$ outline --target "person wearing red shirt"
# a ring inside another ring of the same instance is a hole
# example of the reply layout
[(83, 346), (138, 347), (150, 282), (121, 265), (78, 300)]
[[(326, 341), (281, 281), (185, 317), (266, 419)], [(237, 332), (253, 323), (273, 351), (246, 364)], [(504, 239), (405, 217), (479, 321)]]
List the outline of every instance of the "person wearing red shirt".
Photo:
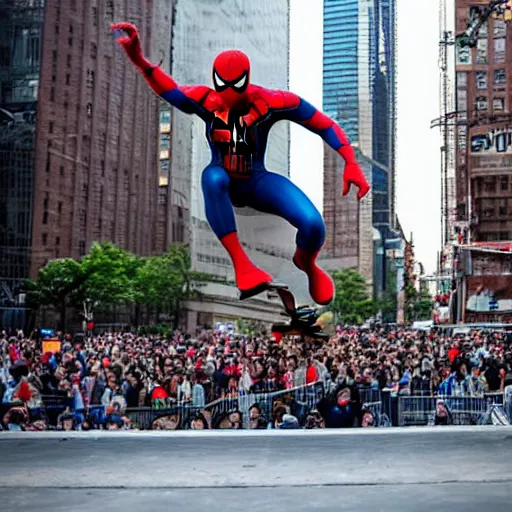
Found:
[(318, 372), (311, 359), (308, 359), (307, 365), (306, 378), (306, 385), (311, 384), (318, 381), (319, 380), (318, 373)]

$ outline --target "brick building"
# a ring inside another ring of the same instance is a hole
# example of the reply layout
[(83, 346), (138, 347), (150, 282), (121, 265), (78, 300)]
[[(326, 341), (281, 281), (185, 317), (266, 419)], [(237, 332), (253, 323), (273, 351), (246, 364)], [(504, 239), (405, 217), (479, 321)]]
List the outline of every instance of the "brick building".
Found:
[[(512, 28), (499, 17), (491, 17), (479, 31), (476, 48), (456, 48), (457, 139), (456, 144), (456, 190), (457, 216), (461, 232), (460, 241), (469, 240), (467, 236), (470, 227), (471, 241), (493, 242), (512, 240), (512, 118), (511, 114), (512, 88)], [(462, 32), (466, 27), (474, 9), (488, 4), (488, 0), (456, 0), (456, 33)]]
[(166, 0), (116, 2), (112, 0), (60, 1), (46, 1), (42, 48), (37, 120), (36, 154), (35, 159), (31, 273), (34, 278), (39, 268), (52, 258), (69, 257), (77, 258), (85, 254), (93, 241), (110, 240), (119, 246), (140, 255), (145, 255), (165, 250), (165, 239), (156, 236), (158, 215), (158, 155), (160, 102), (133, 68), (114, 41), (109, 25), (113, 20), (130, 20), (139, 27), (146, 54), (153, 60), (169, 59), (171, 2)]

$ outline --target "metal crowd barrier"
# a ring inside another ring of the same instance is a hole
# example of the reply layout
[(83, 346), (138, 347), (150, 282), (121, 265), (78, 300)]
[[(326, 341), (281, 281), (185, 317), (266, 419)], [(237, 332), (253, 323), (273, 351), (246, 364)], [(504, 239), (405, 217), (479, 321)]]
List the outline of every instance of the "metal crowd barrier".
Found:
[(249, 428), (250, 420), (250, 410), (256, 405), (261, 412), (260, 419), (260, 428), (263, 427), (264, 422), (268, 425), (273, 423), (274, 417), (274, 407), (283, 404), (298, 421), (301, 427), (305, 424), (308, 414), (316, 409), (316, 404), (324, 397), (325, 391), (322, 381), (313, 384), (301, 386), (286, 390), (275, 391), (270, 393), (240, 393), (236, 396), (217, 400), (204, 407), (211, 412), (213, 418), (217, 418), (217, 425), (226, 415), (239, 413), (241, 417), (241, 428)]
[[(202, 407), (196, 407), (191, 403), (181, 403), (157, 402), (150, 408), (127, 409), (124, 415), (131, 420), (133, 428), (145, 430), (155, 428), (167, 429), (218, 428), (272, 428), (275, 419), (274, 410), (277, 405), (284, 405), (298, 421), (300, 427), (304, 427), (310, 414), (314, 414), (318, 403), (325, 395), (325, 389), (322, 381), (290, 389), (271, 392), (249, 393), (241, 392), (235, 396), (218, 399)], [(430, 396), (413, 396), (382, 392), (374, 389), (359, 388), (363, 410), (372, 412), (375, 427), (391, 426), (422, 426), (438, 424), (473, 425), (486, 423), (505, 424), (510, 423), (512, 410), (512, 390), (508, 398), (502, 393), (490, 393), (480, 397)], [(41, 411), (50, 426), (56, 427), (61, 413), (65, 410), (67, 403), (64, 398), (57, 396), (42, 396), (44, 405)], [(104, 406), (90, 406), (86, 412), (93, 422), (95, 428), (102, 428), (107, 418)], [(439, 401), (443, 404), (447, 420), (435, 416)], [(251, 420), (251, 412), (252, 408), (260, 417), (258, 424)]]
[(489, 412), (493, 406), (503, 407), (503, 394), (487, 394), (481, 397), (457, 396), (440, 396), (432, 397), (399, 395), (397, 399), (397, 410), (398, 426), (420, 426), (440, 424), (465, 425), (477, 425), (487, 422)]

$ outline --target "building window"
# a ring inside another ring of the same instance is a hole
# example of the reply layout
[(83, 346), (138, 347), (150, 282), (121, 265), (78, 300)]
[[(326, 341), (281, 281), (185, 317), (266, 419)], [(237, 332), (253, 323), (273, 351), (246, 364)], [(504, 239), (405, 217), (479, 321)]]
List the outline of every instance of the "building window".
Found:
[(48, 224), (48, 211), (44, 211), (43, 214), (42, 224), (44, 225)]
[(60, 166), (60, 175), (63, 176), (64, 174), (64, 166)]
[(487, 39), (488, 35), (488, 23), (489, 22), (485, 21), (478, 32), (478, 37), (481, 39)]
[(487, 89), (487, 72), (483, 71), (481, 71), (476, 73), (476, 85), (477, 89)]
[(497, 63), (501, 63), (505, 62), (506, 46), (506, 39), (503, 37), (504, 38), (494, 39), (494, 62)]
[(494, 178), (486, 178), (483, 183), (484, 187), (484, 192), (491, 193), (497, 192), (496, 191), (496, 179)]
[(81, 257), (85, 255), (86, 251), (86, 245), (85, 241), (81, 240), (80, 242), (79, 240), (79, 256)]
[(60, 245), (60, 237), (56, 237), (55, 241), (55, 245), (58, 246)]
[(465, 72), (457, 72), (456, 77), (457, 84), (457, 88), (466, 88), (467, 86), (467, 73)]
[(494, 38), (501, 38), (506, 36), (506, 24), (504, 20), (495, 19), (494, 22), (493, 30), (493, 34)]
[(70, 74), (66, 74), (66, 85), (70, 85)]
[(54, 73), (52, 76), (52, 83), (55, 83), (56, 81), (56, 76)]
[(481, 96), (480, 96), (476, 98), (476, 110), (479, 111), (484, 111), (488, 109), (488, 102), (487, 97)]
[(509, 185), (509, 177), (507, 176), (502, 176), (501, 179), (501, 186), (500, 184), (501, 191), (508, 191)]
[(503, 112), (504, 110), (504, 98), (494, 98), (493, 101), (493, 110), (496, 112)]
[(57, 34), (58, 36), (60, 29), (60, 27), (58, 23), (56, 23), (55, 28), (55, 34)]
[(55, 98), (55, 94), (54, 87), (52, 87), (50, 91), (50, 101), (53, 102), (54, 102)]
[(494, 85), (505, 85), (506, 83), (506, 76), (505, 69), (501, 68), (499, 69), (494, 70)]
[(54, 129), (54, 124), (55, 123), (51, 122), (49, 124), (49, 133), (52, 134)]
[(106, 3), (106, 13), (107, 17), (112, 17), (114, 13), (114, 0), (107, 0)]
[(47, 233), (43, 233), (42, 236), (42, 245), (45, 246), (47, 245)]
[(62, 204), (63, 204), (62, 202), (58, 202), (58, 213), (61, 214), (62, 212)]
[(499, 216), (507, 216), (508, 207), (507, 203), (507, 199), (500, 199), (498, 202), (498, 206)]
[(94, 86), (94, 82), (95, 74), (93, 70), (89, 69), (88, 68), (87, 73), (86, 84), (88, 88), (93, 88)]
[(476, 64), (487, 64), (488, 62), (488, 43), (487, 39), (480, 39), (477, 41), (476, 56)]
[(494, 217), (495, 211), (494, 207), (487, 207), (482, 209), (482, 215), (483, 217), (488, 219)]
[(90, 55), (92, 59), (96, 59), (97, 57), (97, 45), (93, 42), (92, 41), (90, 48)]
[(465, 89), (459, 89), (461, 90), (457, 90), (457, 111), (460, 112), (466, 112), (467, 110), (467, 90)]
[(86, 210), (82, 209), (80, 209), (79, 212), (79, 221), (80, 227), (85, 227), (87, 223), (87, 214)]

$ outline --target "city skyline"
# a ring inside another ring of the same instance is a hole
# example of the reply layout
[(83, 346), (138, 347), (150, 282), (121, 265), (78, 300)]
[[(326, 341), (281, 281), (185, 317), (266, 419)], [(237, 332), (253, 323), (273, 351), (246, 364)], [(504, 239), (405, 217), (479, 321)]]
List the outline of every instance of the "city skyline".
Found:
[[(440, 249), (440, 189), (441, 185), (440, 166), (440, 142), (439, 132), (430, 128), (431, 121), (439, 116), (439, 73), (438, 64), (439, 22), (438, 1), (428, 2), (422, 5), (421, 23), (410, 23), (418, 18), (417, 6), (407, 0), (397, 0), (397, 129), (396, 152), (396, 210), (406, 236), (413, 232), (416, 258), (423, 263), (428, 273), (437, 269), (437, 254)], [(322, 78), (323, 0), (312, 0), (306, 3), (299, 0), (291, 0), (291, 77), (290, 88), (318, 106), (322, 106)], [(323, 208), (321, 167), (323, 160), (323, 145), (316, 138), (299, 127), (291, 126), (291, 178), (301, 186), (306, 187), (317, 207)], [(300, 35), (308, 31), (307, 40)]]

